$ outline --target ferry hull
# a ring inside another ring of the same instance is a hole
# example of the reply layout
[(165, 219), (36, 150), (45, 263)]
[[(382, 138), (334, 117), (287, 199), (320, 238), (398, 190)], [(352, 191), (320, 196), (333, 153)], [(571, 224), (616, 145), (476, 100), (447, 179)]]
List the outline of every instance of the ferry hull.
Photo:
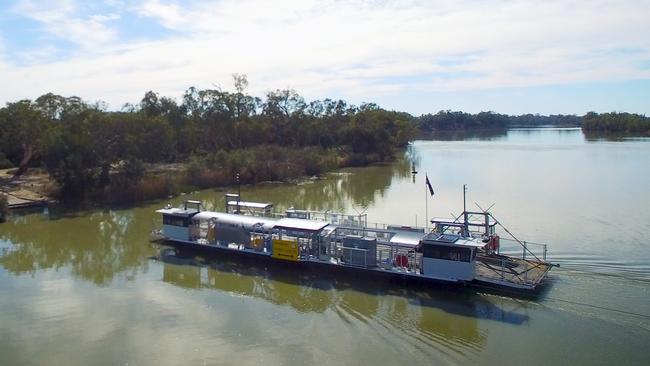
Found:
[(346, 281), (363, 280), (375, 281), (380, 280), (403, 284), (412, 284), (418, 286), (423, 286), (429, 289), (433, 287), (437, 289), (454, 289), (471, 287), (494, 293), (507, 294), (508, 296), (535, 297), (542, 293), (539, 289), (544, 286), (538, 286), (533, 289), (515, 288), (478, 280), (466, 281), (454, 281), (427, 277), (407, 272), (401, 272), (330, 263), (325, 261), (311, 260), (288, 261), (252, 251), (227, 248), (222, 246), (208, 245), (162, 238), (155, 241), (159, 244), (171, 247), (185, 254), (191, 254), (213, 258), (227, 259), (250, 263), (256, 266), (263, 265), (278, 268), (283, 270), (294, 269), (302, 274), (308, 273), (333, 278), (345, 279)]

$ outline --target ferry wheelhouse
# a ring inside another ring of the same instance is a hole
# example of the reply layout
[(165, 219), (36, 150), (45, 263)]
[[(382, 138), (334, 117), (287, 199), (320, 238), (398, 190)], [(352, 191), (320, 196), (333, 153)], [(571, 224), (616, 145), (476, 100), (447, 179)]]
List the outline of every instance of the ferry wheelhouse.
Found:
[(546, 245), (519, 241), (516, 237), (507, 241), (496, 234), (496, 227), (500, 223), (488, 212), (471, 212), (466, 210), (456, 220), (432, 219), (433, 229), (429, 232), (423, 228), (394, 225), (369, 225), (365, 216), (291, 209), (281, 214), (272, 213), (272, 204), (241, 201), (237, 195), (227, 195), (225, 212), (204, 211), (200, 201), (187, 201), (179, 208), (166, 207), (156, 211), (162, 215), (162, 230), (157, 233), (159, 238), (177, 246), (245, 256), (284, 263), (297, 263), (330, 270), (362, 272), (372, 276), (386, 276), (417, 280), (490, 286), (530, 292), (538, 288), (553, 265), (546, 261)]

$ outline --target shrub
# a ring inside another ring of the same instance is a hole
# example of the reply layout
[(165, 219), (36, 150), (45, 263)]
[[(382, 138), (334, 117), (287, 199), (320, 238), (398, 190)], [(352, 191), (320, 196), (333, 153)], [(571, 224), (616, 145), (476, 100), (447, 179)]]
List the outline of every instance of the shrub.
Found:
[(134, 198), (138, 201), (151, 200), (170, 196), (178, 193), (182, 178), (179, 173), (174, 175), (156, 176), (146, 176), (141, 179), (135, 187)]
[(7, 159), (5, 154), (0, 152), (0, 169), (7, 169), (12, 168), (14, 167), (13, 163), (9, 160)]

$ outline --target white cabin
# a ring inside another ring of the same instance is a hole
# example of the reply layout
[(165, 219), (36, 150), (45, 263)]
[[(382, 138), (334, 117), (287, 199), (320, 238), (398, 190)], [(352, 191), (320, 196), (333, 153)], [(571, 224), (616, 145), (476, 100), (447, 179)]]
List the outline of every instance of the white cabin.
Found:
[(157, 210), (156, 212), (161, 213), (163, 220), (162, 231), (164, 236), (170, 239), (175, 240), (186, 241), (190, 240), (190, 226), (192, 218), (201, 211), (201, 202), (199, 201), (188, 200), (181, 207), (173, 208), (169, 205), (163, 209)]
[(456, 281), (470, 281), (475, 278), (476, 266), (476, 256), (478, 249), (486, 246), (481, 240), (452, 234), (441, 234), (433, 232), (423, 237), (421, 243), (420, 247), (422, 254), (422, 274), (430, 277), (447, 280)]

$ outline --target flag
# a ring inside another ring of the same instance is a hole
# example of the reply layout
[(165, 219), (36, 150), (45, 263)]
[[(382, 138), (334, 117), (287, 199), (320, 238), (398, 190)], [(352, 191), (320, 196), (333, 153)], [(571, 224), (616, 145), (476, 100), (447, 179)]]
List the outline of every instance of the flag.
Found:
[(427, 175), (425, 175), (426, 179), (426, 184), (431, 195), (432, 196), (434, 195), (434, 191), (430, 182)]

